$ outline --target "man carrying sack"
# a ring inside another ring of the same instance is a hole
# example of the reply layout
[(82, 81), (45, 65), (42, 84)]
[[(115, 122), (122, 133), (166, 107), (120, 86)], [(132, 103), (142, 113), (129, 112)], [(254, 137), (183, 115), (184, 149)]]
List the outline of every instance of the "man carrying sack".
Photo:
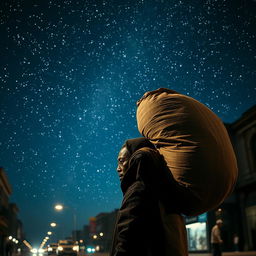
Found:
[(237, 178), (237, 168), (235, 155), (227, 132), (221, 120), (206, 106), (192, 98), (168, 89), (161, 88), (147, 93), (137, 102), (137, 120), (139, 132), (146, 138), (139, 138), (127, 141), (122, 147), (118, 156), (118, 172), (120, 177), (123, 194), (123, 200), (117, 218), (111, 256), (156, 256), (160, 255), (167, 256), (188, 256), (185, 226), (182, 215), (197, 215), (215, 208), (232, 192)]

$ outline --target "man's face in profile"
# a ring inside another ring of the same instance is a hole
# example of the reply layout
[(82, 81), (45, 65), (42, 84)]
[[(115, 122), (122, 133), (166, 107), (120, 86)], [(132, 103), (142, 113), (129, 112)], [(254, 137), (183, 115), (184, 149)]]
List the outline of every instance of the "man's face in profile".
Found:
[(217, 224), (220, 229), (223, 225), (223, 223), (219, 223)]
[(123, 178), (126, 172), (127, 172), (129, 159), (130, 158), (130, 154), (126, 147), (123, 147), (120, 151), (118, 157), (118, 164), (117, 171), (120, 178), (120, 180), (121, 182)]

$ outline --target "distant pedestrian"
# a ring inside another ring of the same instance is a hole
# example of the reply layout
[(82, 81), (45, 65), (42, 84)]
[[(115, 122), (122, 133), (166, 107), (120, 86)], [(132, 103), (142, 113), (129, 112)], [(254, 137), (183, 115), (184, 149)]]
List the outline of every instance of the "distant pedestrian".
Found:
[(211, 238), (212, 250), (213, 256), (221, 256), (222, 254), (221, 245), (223, 242), (223, 240), (221, 238), (221, 230), (220, 230), (223, 224), (223, 221), (219, 219), (219, 220), (216, 221), (216, 225), (212, 228), (211, 233)]
[(235, 233), (233, 237), (233, 239), (234, 251), (238, 252), (239, 250), (239, 237), (237, 233)]

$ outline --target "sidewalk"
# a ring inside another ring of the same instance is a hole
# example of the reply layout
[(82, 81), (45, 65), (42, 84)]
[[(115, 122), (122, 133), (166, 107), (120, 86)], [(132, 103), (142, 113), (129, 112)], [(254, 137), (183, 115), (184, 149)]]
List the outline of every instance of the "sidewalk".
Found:
[[(256, 251), (249, 251), (245, 252), (224, 252), (223, 251), (222, 256), (256, 256)], [(210, 253), (190, 253), (189, 256), (212, 256), (212, 254)]]

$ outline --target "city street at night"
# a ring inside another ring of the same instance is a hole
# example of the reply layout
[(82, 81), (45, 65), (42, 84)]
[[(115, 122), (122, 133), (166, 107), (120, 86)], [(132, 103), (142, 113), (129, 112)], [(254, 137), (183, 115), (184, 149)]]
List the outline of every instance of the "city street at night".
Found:
[(0, 256), (88, 256), (126, 255), (137, 256), (153, 255), (210, 256), (213, 250), (217, 256), (221, 251), (224, 256), (256, 256), (256, 0), (209, 0), (205, 1), (165, 0), (0, 0)]

